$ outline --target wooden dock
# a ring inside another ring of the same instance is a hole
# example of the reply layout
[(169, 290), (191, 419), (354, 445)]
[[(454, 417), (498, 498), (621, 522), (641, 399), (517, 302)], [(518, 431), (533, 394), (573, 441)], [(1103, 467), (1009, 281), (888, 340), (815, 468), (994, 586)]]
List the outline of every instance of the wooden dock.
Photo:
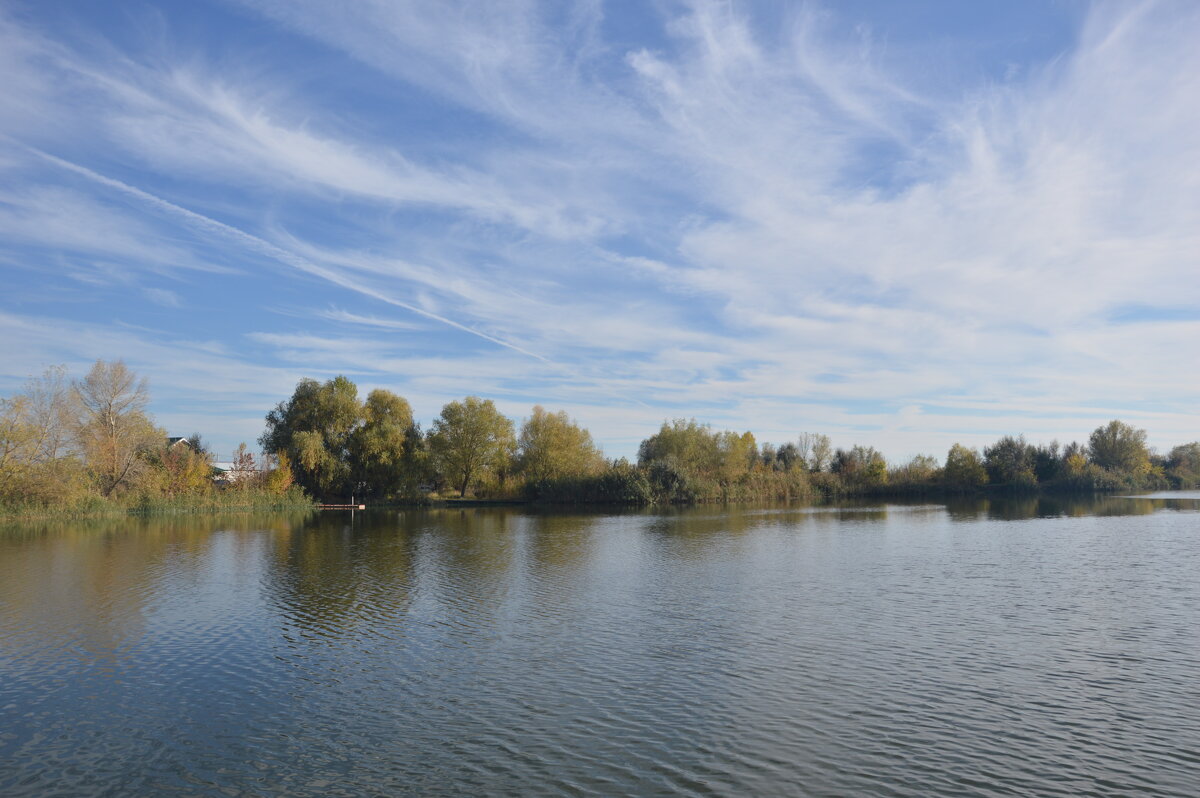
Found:
[(323, 510), (336, 510), (340, 509), (365, 510), (367, 505), (363, 504), (318, 504), (316, 509)]

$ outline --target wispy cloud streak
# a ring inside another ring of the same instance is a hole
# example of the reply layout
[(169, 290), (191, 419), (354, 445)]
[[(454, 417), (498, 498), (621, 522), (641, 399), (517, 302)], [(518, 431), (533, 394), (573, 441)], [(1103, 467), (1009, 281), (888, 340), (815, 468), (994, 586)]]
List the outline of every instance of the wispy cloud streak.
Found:
[[(1097, 414), (1142, 420), (1160, 440), (1200, 437), (1186, 419), (1200, 395), (1191, 311), (1200, 307), (1200, 136), (1200, 12), (1186, 3), (1095, 3), (1053, 46), (1035, 53), (988, 30), (938, 32), (936, 18), (907, 26), (833, 5), (769, 6), (699, 0), (632, 8), (595, 2), (566, 9), (542, 2), (334, 4), (318, 0), (247, 0), (205, 10), (233, 43), (223, 49), (163, 11), (160, 39), (148, 44), (60, 27), (32, 12), (0, 17), (0, 64), (13, 88), (0, 102), (0, 132), (31, 147), (0, 150), (2, 257), (16, 269), (60, 269), (81, 286), (22, 296), (50, 317), (102, 297), (133, 320), (196, 319), (198, 281), (220, 287), (242, 318), (221, 336), (289, 366), (335, 356), (368, 374), (394, 368), (397, 388), (428, 397), (458, 388), (520, 402), (564, 403), (600, 437), (626, 440), (630, 427), (605, 406), (614, 402), (639, 421), (688, 414), (778, 438), (820, 428), (844, 443), (871, 441), (897, 456), (1020, 430), (1037, 437), (1081, 437)], [(1000, 36), (1010, 68), (981, 69), (967, 54)], [(259, 259), (288, 267), (269, 282), (250, 266)], [(240, 41), (235, 23), (250, 15), (260, 38)], [(104, 288), (136, 285), (139, 306)], [(422, 321), (387, 319), (391, 307)], [(138, 286), (147, 275), (175, 282)]]
[(121, 181), (105, 176), (85, 167), (30, 147), (29, 151), (50, 163), (112, 189), (130, 195), (160, 211), (178, 216), (192, 224), (232, 240), (264, 256), (326, 281), (475, 336), (492, 343), (544, 362), (550, 362), (547, 358), (443, 316), (428, 311), (371, 288), (363, 286), (335, 271), (298, 256), (265, 240), (224, 223), (182, 207)]

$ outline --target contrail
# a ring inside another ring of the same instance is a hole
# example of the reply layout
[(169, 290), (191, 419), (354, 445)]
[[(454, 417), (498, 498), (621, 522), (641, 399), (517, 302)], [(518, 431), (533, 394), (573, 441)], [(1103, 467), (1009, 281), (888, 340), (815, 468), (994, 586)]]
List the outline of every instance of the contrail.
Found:
[(331, 270), (240, 229), (195, 212), (128, 184), (30, 146), (21, 144), (24, 148), (41, 158), (61, 168), (85, 177), (92, 181), (134, 197), (163, 211), (181, 217), (195, 225), (236, 241), (268, 257), (311, 275), (317, 276), (337, 285), (438, 322), (551, 365), (558, 366), (548, 358), (445, 317), (360, 285)]
[[(233, 240), (265, 256), (308, 274), (313, 275), (339, 286), (440, 323), (542, 362), (571, 377), (587, 379), (580, 374), (546, 357), (448, 318), (358, 284), (338, 273), (257, 236), (183, 207), (119, 180), (104, 175), (21, 142), (13, 141), (19, 146), (50, 163), (99, 184), (136, 198), (162, 211), (182, 218), (196, 226)], [(624, 396), (607, 387), (602, 387), (600, 391), (619, 399), (647, 407), (651, 405), (635, 397)]]

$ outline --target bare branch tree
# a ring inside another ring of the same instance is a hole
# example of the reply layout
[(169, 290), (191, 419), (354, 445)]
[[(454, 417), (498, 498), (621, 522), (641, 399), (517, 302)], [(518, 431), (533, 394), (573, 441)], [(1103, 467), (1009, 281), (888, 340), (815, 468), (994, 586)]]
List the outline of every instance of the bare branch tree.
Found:
[(156, 430), (144, 411), (149, 401), (148, 385), (145, 379), (140, 379), (120, 360), (109, 362), (98, 360), (84, 378), (74, 383), (73, 397), (78, 406), (77, 439), (102, 494), (107, 496), (133, 479), (141, 469), (142, 462), (139, 455), (150, 447), (164, 443), (161, 432)]

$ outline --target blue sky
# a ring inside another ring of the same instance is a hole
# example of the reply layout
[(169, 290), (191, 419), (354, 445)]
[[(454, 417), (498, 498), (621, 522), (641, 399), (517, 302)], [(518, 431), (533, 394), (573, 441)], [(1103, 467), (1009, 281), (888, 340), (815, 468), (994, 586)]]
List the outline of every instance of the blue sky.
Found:
[(348, 374), (364, 391), (383, 386), (407, 397), (426, 426), (447, 400), (481, 394), (519, 421), (535, 403), (572, 413), (613, 456), (627, 455), (665, 419), (685, 415), (781, 444), (803, 430), (828, 433), (837, 445), (874, 444), (893, 459), (1022, 432), (1035, 441), (1080, 439), (1114, 416), (1146, 428), (1159, 448), (1199, 438), (1200, 355), (1200, 4), (1079, 2), (587, 3), (259, 0), (167, 3), (0, 0), (0, 341), (0, 392), (9, 393), (51, 363), (82, 373), (95, 358), (121, 358), (151, 381), (156, 419), (174, 435), (199, 431), (223, 453), (261, 433), (263, 414), (302, 378)]

